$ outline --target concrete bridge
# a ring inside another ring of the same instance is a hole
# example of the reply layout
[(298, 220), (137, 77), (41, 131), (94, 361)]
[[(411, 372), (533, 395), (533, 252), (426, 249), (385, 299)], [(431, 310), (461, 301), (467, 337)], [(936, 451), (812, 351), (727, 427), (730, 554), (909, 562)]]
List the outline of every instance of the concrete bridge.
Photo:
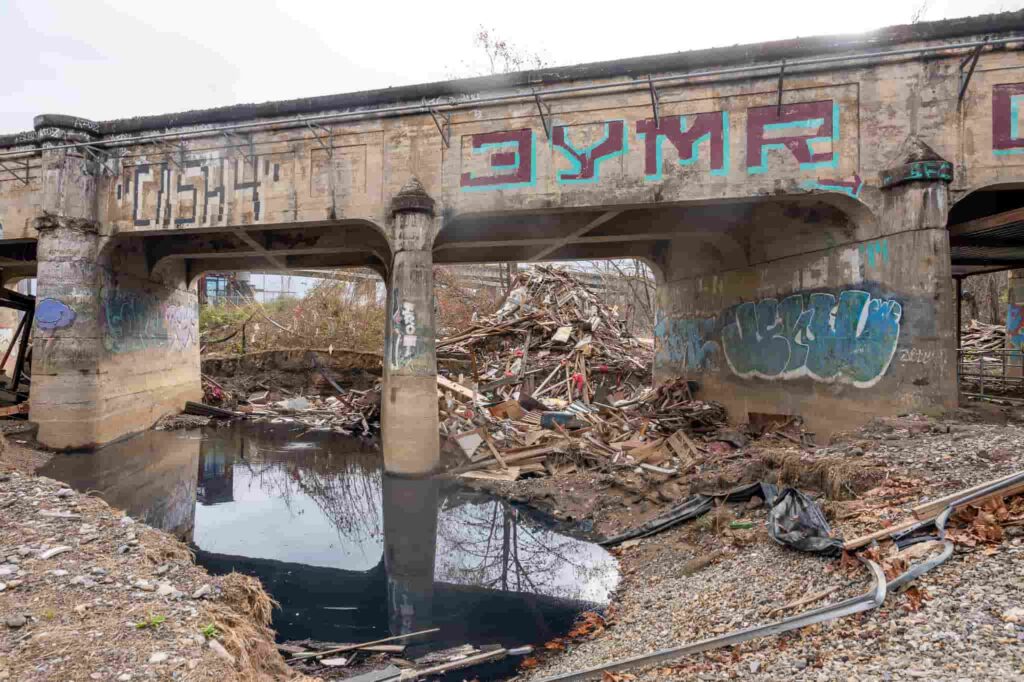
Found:
[(647, 259), (659, 277), (656, 379), (683, 374), (699, 379), (706, 397), (723, 401), (738, 420), (750, 412), (800, 414), (819, 430), (855, 424), (872, 416), (956, 405), (953, 275), (1024, 265), (1020, 241), (1024, 140), (1019, 127), (1024, 88), (1024, 12), (887, 28), (864, 36), (824, 37), (691, 52), (359, 93), (101, 122), (60, 115), (39, 115), (33, 131), (0, 138), (0, 264), (5, 284), (35, 275), (38, 279), (31, 403), (41, 442), (60, 449), (96, 446), (142, 428), (200, 395), (195, 279), (204, 271), (372, 266), (389, 285), (384, 404), (388, 469), (417, 474), (437, 465), (432, 264), (632, 257)]

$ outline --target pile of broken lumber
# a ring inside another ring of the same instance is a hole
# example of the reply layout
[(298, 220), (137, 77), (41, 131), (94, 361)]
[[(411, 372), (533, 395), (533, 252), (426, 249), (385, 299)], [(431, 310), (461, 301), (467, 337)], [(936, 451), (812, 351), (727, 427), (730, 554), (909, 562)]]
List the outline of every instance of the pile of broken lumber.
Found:
[(607, 306), (570, 272), (540, 265), (522, 274), (501, 309), (462, 333), (438, 342), (438, 349), (450, 358), (463, 359), (472, 373), (438, 378), (441, 434), (455, 442), (467, 461), (448, 472), (468, 477), (513, 480), (525, 474), (554, 474), (561, 466), (637, 467), (661, 473), (680, 472), (705, 458), (700, 435), (713, 433), (725, 423), (725, 411), (720, 405), (694, 399), (691, 384), (681, 379), (651, 390), (652, 348), (623, 331), (616, 308)]
[(967, 351), (978, 352), (1004, 349), (1006, 345), (1006, 330), (1005, 325), (983, 323), (976, 320), (971, 320), (961, 333), (961, 348)]

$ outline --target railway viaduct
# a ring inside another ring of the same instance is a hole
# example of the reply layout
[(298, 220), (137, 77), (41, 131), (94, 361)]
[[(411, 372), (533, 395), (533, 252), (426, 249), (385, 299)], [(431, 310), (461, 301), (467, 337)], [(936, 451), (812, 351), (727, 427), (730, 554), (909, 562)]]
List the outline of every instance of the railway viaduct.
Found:
[(0, 137), (0, 264), (4, 284), (36, 276), (31, 410), (42, 444), (67, 449), (100, 445), (141, 429), (200, 395), (196, 278), (205, 271), (373, 266), (387, 282), (389, 321), (385, 342), (384, 432), (388, 470), (415, 475), (437, 466), (432, 264), (635, 257), (645, 259), (658, 275), (656, 381), (683, 374), (700, 381), (704, 397), (724, 402), (737, 420), (751, 413), (799, 414), (820, 431), (858, 424), (873, 416), (956, 406), (954, 278), (971, 272), (1024, 266), (1023, 134), (1019, 128), (1024, 89), (1024, 12), (895, 27), (859, 36), (832, 36), (672, 54), (374, 91), (101, 122), (50, 114), (36, 117), (34, 131)]

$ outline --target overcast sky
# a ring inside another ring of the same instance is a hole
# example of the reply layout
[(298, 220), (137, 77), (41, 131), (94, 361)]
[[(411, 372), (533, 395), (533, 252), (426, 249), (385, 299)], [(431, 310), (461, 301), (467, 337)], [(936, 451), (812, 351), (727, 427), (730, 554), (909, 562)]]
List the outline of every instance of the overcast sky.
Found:
[[(923, 0), (861, 0), (837, 3), (803, 0), (735, 0), (708, 3), (650, 0), (628, 3), (519, 0), (515, 3), (464, 2), (460, 0), (355, 2), (183, 0), (174, 2), (143, 0), (0, 0), (0, 134), (31, 129), (35, 114), (62, 113), (98, 120), (370, 89), (443, 79), (483, 71), (483, 56), (472, 40), (481, 24), (529, 52), (540, 53), (549, 64), (560, 65), (821, 34), (858, 32), (909, 21)], [(1017, 0), (929, 0), (924, 16), (927, 20), (1020, 9), (1024, 4)]]

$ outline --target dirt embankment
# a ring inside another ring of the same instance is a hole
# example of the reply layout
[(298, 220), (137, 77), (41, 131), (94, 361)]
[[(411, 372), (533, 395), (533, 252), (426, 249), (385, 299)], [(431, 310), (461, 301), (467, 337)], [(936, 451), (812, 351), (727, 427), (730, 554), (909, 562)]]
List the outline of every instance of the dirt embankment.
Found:
[(30, 472), (46, 456), (13, 443), (0, 452), (0, 680), (75, 680), (266, 680), (296, 679), (278, 654), (269, 625), (272, 603), (257, 580), (236, 574), (216, 578), (194, 564), (187, 546), (169, 535), (136, 522), (98, 498), (80, 494), (51, 479), (35, 476)]

